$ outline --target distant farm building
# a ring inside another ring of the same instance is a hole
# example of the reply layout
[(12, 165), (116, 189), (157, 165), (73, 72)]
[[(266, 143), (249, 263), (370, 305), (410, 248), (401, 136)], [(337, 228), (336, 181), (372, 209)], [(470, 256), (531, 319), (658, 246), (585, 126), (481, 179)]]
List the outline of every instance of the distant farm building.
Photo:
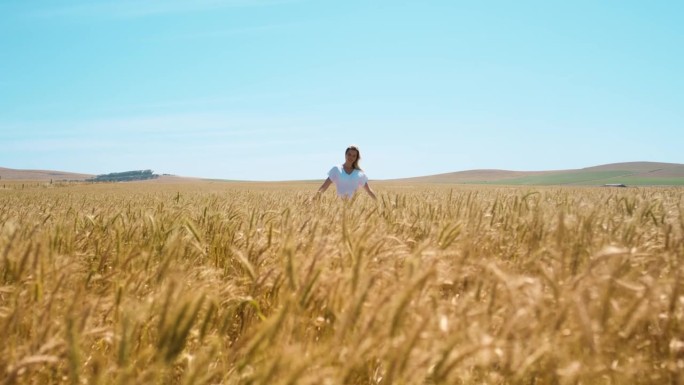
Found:
[(604, 187), (628, 187), (624, 184), (620, 183), (615, 183), (617, 184), (604, 184)]

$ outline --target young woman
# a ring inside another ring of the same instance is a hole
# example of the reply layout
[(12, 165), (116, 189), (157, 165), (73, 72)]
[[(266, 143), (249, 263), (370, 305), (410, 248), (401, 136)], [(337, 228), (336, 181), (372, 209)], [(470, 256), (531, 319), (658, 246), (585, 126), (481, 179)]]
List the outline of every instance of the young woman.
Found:
[(361, 158), (359, 149), (352, 145), (345, 150), (345, 161), (343, 165), (333, 167), (328, 173), (328, 177), (316, 193), (316, 197), (318, 197), (327, 190), (330, 184), (334, 183), (336, 187), (338, 196), (344, 198), (351, 198), (360, 187), (363, 187), (368, 194), (374, 199), (377, 199), (374, 193), (368, 184), (368, 178), (359, 166), (359, 162)]

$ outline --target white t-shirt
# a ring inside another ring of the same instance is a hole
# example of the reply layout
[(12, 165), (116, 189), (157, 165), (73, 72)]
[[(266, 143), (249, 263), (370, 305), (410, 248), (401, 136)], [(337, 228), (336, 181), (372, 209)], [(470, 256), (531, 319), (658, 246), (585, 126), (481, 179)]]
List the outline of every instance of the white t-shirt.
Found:
[(353, 170), (351, 174), (347, 174), (344, 170), (343, 166), (335, 166), (328, 172), (328, 176), (332, 182), (336, 185), (337, 193), (339, 197), (349, 198), (353, 196), (355, 192), (359, 187), (363, 187), (369, 180), (363, 171), (356, 169)]

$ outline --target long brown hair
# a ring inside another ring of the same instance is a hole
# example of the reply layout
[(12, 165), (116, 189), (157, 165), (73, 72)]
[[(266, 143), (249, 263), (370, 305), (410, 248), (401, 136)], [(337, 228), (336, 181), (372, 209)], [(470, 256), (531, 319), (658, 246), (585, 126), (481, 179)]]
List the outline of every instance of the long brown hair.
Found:
[(357, 157), (353, 164), (352, 165), (353, 169), (355, 169), (362, 170), (359, 165), (359, 161), (361, 160), (361, 155), (360, 151), (358, 147), (354, 145), (351, 145), (345, 149), (345, 157), (349, 151), (353, 150), (357, 152)]

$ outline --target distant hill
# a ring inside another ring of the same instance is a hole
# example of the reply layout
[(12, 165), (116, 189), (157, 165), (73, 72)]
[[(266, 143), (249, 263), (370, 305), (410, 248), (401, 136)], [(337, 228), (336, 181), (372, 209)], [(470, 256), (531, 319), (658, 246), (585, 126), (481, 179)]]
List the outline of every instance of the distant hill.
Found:
[[(67, 181), (104, 181), (107, 175), (95, 176), (97, 175), (48, 170), (28, 170), (4, 168), (0, 167), (0, 184), (3, 180), (12, 181)], [(159, 176), (155, 174), (155, 178), (150, 178), (144, 179), (144, 182), (151, 183), (190, 183), (203, 180), (198, 178), (177, 176), (166, 174)], [(116, 175), (121, 173), (107, 174), (110, 175)]]
[[(385, 180), (387, 182), (414, 183), (490, 184), (495, 185), (589, 185), (622, 184), (629, 186), (649, 185), (676, 186), (684, 186), (684, 164), (649, 162), (627, 162), (601, 165), (579, 169), (544, 171), (483, 170), (471, 170), (417, 177)], [(19, 170), (0, 167), (0, 180), (34, 180), (43, 181), (78, 180), (85, 181), (96, 176), (94, 175), (59, 171), (39, 170)], [(145, 182), (174, 183), (200, 181), (206, 179), (165, 175)]]
[(627, 162), (621, 163), (607, 164), (579, 169), (546, 171), (474, 170), (472, 170), (417, 177), (391, 180), (412, 183), (453, 183), (476, 184), (519, 185), (592, 185), (615, 184), (636, 185), (684, 185), (684, 164), (649, 162)]
[(68, 172), (45, 170), (27, 170), (4, 168), (0, 167), (0, 176), (1, 180), (22, 180), (45, 181), (53, 180), (55, 181), (68, 180), (72, 181), (79, 180), (85, 180), (94, 176), (95, 175)]

